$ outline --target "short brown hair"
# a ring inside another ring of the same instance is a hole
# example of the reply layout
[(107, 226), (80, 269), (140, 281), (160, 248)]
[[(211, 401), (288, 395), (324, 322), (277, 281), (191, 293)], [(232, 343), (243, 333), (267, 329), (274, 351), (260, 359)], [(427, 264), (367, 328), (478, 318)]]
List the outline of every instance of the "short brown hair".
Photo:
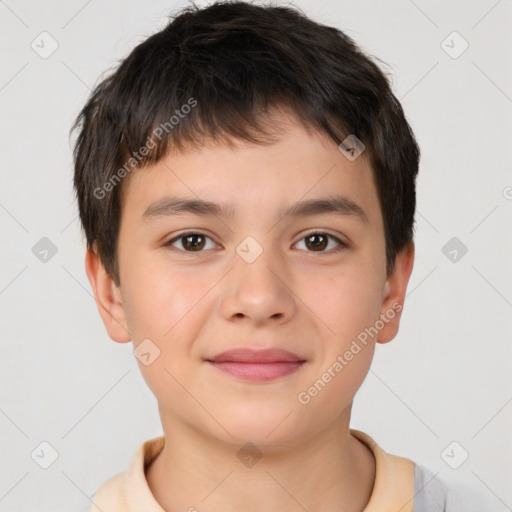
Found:
[(206, 138), (228, 142), (230, 138), (265, 144), (271, 141), (264, 117), (270, 107), (288, 106), (304, 125), (327, 135), (339, 144), (351, 133), (366, 145), (365, 154), (373, 171), (383, 217), (386, 243), (386, 267), (388, 275), (393, 272), (397, 253), (412, 241), (416, 200), (415, 187), (420, 151), (398, 100), (393, 94), (387, 77), (373, 61), (341, 30), (314, 22), (297, 9), (280, 6), (261, 6), (243, 2), (218, 2), (202, 10), (193, 5), (173, 16), (166, 27), (137, 46), (120, 65), (97, 85), (71, 128), (79, 131), (74, 150), (74, 183), (82, 226), (90, 249), (96, 248), (107, 273), (120, 285), (117, 246), (122, 207), (122, 192), (130, 169), (156, 163), (173, 148), (180, 149), (187, 144), (198, 145)]

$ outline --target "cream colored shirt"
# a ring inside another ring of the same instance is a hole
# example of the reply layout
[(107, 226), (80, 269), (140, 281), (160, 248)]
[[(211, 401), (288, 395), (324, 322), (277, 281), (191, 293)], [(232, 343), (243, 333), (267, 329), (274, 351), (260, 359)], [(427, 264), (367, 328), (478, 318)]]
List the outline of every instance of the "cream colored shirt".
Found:
[[(94, 501), (90, 512), (165, 512), (151, 492), (145, 476), (145, 470), (163, 448), (165, 437), (161, 436), (147, 441), (141, 444), (127, 470), (114, 476), (105, 482), (94, 495)], [(374, 455), (376, 462), (376, 475), (372, 493), (364, 512), (413, 512), (415, 464), (409, 459), (389, 454), (379, 447), (375, 441), (365, 433), (351, 429), (351, 434), (367, 445)]]

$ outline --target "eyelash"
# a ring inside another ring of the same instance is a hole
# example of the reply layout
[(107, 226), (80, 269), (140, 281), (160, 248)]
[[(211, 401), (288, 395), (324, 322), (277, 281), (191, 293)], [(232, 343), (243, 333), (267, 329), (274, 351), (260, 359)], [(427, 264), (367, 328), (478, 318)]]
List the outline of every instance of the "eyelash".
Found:
[[(313, 235), (323, 235), (334, 240), (340, 244), (337, 248), (326, 251), (305, 251), (313, 253), (317, 252), (320, 254), (329, 254), (338, 253), (351, 247), (348, 243), (344, 242), (337, 237), (329, 233), (321, 231), (315, 231), (304, 235), (296, 244), (300, 242), (306, 238)], [(191, 235), (199, 235), (209, 239), (213, 241), (211, 237), (203, 233), (194, 231), (191, 231), (182, 233), (166, 242), (164, 246), (176, 251), (184, 253), (193, 254), (199, 254), (206, 251), (205, 250), (195, 251), (188, 251), (184, 249), (179, 249), (175, 247), (172, 247), (172, 244), (181, 239)]]

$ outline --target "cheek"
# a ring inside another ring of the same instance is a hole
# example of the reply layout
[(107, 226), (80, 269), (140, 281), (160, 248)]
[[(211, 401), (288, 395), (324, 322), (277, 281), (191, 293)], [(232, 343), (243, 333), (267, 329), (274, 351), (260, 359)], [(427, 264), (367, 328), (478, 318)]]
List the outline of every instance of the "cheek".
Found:
[(345, 352), (338, 353), (324, 365), (322, 365), (322, 370), (312, 378), (296, 397), (299, 406), (299, 410), (305, 417), (305, 421), (310, 421), (312, 425), (320, 423), (325, 424), (331, 422), (348, 407), (368, 374), (374, 351), (374, 344), (369, 344), (365, 346), (360, 346), (357, 353), (349, 351), (352, 355), (350, 360), (346, 359)]
[(142, 270), (132, 274), (127, 286), (130, 301), (128, 309), (134, 348), (144, 340), (148, 339), (157, 346), (158, 356), (148, 366), (139, 360), (138, 364), (143, 378), (156, 397), (163, 402), (172, 396), (172, 403), (186, 407), (186, 395), (179, 383), (185, 382), (190, 373), (190, 361), (193, 344), (204, 322), (204, 308), (212, 305), (207, 302), (205, 295), (211, 286), (205, 276), (190, 275), (185, 272), (170, 271), (162, 265), (145, 265), (140, 262), (137, 268)]
[(178, 382), (185, 383), (202, 359), (204, 355), (193, 342), (200, 337), (209, 311), (214, 307), (211, 301), (213, 296), (207, 293), (218, 279), (193, 270), (179, 269), (174, 268), (170, 271), (169, 266), (159, 262), (144, 265), (140, 262), (138, 268), (143, 270), (138, 272), (130, 281), (130, 305), (132, 336), (135, 348), (142, 340), (149, 339), (157, 346), (159, 356), (148, 366), (138, 362), (142, 374), (146, 382), (155, 395), (164, 400), (172, 395), (174, 401), (184, 393)]
[(140, 261), (133, 260), (133, 273), (128, 273), (127, 286), (127, 294), (130, 298), (129, 308), (125, 308), (130, 316), (130, 320), (133, 327), (134, 341), (141, 337), (154, 337), (163, 348), (178, 328), (185, 324), (189, 326), (189, 319), (198, 303), (205, 294), (209, 286), (205, 276), (197, 273), (178, 269), (171, 270), (164, 262), (155, 262), (147, 258), (144, 262), (141, 257)]
[[(379, 295), (377, 282), (369, 275), (343, 275), (316, 280), (317, 284), (324, 286), (310, 297), (315, 307), (311, 307), (320, 319), (318, 325), (325, 334), (322, 343), (318, 345), (317, 362), (312, 368), (301, 390), (302, 394), (296, 398), (300, 404), (304, 404), (306, 418), (322, 418), (323, 423), (331, 421), (347, 407), (360, 387), (367, 375), (374, 355), (375, 342), (365, 330), (374, 323), (379, 313)], [(330, 326), (328, 331), (324, 325)], [(311, 408), (315, 411), (312, 415)]]
[(366, 269), (358, 272), (353, 269), (345, 271), (341, 269), (333, 276), (333, 270), (329, 269), (329, 276), (315, 275), (314, 279), (309, 278), (303, 281), (301, 296), (307, 298), (303, 300), (325, 327), (321, 330), (327, 329), (328, 339), (336, 340), (332, 347), (340, 350), (355, 337), (378, 318), (381, 302), (378, 281), (372, 273)]

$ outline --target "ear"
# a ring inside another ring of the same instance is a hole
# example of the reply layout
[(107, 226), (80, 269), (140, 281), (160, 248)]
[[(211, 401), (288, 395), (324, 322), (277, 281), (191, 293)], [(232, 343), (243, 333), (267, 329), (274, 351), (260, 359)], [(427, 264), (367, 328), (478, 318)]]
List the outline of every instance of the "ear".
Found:
[(404, 249), (397, 254), (394, 271), (386, 280), (380, 318), (383, 322), (384, 326), (379, 332), (376, 339), (377, 343), (386, 343), (394, 339), (398, 332), (400, 320), (403, 308), (407, 286), (413, 268), (415, 248), (414, 243), (410, 242)]
[(127, 327), (126, 317), (121, 295), (120, 288), (116, 286), (112, 279), (107, 273), (96, 251), (96, 244), (94, 244), (94, 250), (87, 249), (85, 260), (85, 266), (87, 275), (93, 291), (99, 312), (110, 338), (115, 341), (121, 343), (125, 343), (131, 341), (131, 336)]

